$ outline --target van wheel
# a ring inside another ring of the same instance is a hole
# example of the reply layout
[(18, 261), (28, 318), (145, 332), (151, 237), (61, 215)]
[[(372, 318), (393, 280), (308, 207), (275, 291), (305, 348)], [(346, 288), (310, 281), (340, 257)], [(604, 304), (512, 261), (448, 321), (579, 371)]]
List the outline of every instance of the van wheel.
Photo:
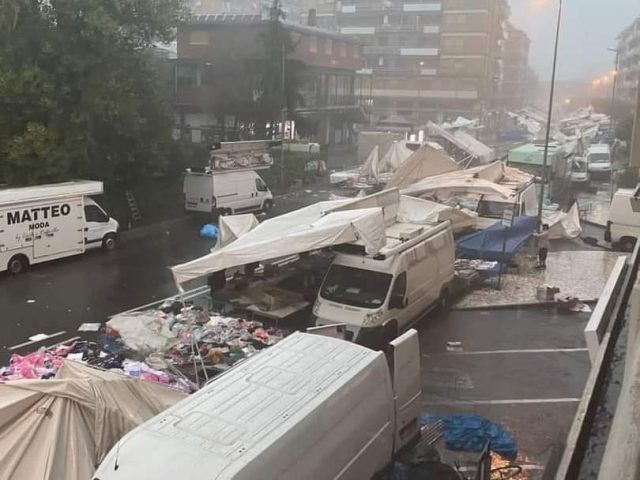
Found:
[(273, 201), (271, 200), (265, 200), (262, 210), (264, 213), (268, 213), (270, 211), (273, 206)]
[(116, 236), (111, 233), (104, 236), (102, 243), (102, 248), (106, 251), (111, 251), (115, 249), (117, 245)]
[(27, 270), (29, 266), (29, 262), (27, 258), (23, 255), (16, 255), (10, 259), (7, 266), (7, 270), (12, 274), (16, 275), (22, 273), (23, 273)]
[(621, 251), (626, 252), (633, 252), (636, 243), (636, 239), (632, 237), (624, 237), (620, 240), (619, 245), (619, 247)]

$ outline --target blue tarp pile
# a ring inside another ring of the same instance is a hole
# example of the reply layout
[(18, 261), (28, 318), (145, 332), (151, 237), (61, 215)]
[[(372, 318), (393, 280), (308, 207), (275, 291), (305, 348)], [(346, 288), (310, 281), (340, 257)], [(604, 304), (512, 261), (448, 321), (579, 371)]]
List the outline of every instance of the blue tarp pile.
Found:
[(421, 416), (422, 426), (442, 421), (444, 425), (444, 437), (447, 448), (458, 451), (481, 452), (488, 441), (490, 442), (490, 449), (508, 459), (513, 460), (517, 455), (517, 447), (514, 438), (500, 426), (481, 416), (469, 414), (449, 415), (436, 415), (426, 414)]
[[(479, 259), (504, 263), (509, 262), (513, 254), (521, 248), (534, 231), (537, 223), (537, 217), (520, 216), (514, 218), (512, 227), (506, 230), (500, 221), (486, 229), (460, 238), (457, 242), (457, 247), (458, 257), (474, 259)], [(502, 249), (506, 231), (506, 242), (504, 255)]]

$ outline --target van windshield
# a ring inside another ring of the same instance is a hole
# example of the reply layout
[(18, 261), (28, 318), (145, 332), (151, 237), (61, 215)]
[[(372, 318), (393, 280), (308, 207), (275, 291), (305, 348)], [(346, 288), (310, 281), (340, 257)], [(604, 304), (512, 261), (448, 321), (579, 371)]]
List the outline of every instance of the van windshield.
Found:
[(586, 173), (587, 171), (587, 166), (586, 162), (577, 160), (573, 160), (573, 165), (572, 167), (574, 172), (581, 173)]
[(329, 270), (322, 286), (320, 294), (323, 299), (361, 308), (378, 308), (384, 303), (393, 275), (339, 265), (332, 265)]
[(514, 204), (505, 202), (493, 201), (481, 200), (478, 204), (477, 211), (478, 215), (484, 217), (498, 218), (502, 218), (504, 210), (507, 208), (512, 208)]

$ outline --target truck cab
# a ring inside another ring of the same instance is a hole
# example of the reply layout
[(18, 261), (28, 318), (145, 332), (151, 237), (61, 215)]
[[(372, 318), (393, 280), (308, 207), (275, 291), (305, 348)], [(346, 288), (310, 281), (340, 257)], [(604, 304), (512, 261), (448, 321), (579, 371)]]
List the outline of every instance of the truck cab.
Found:
[(88, 249), (101, 247), (107, 250), (112, 250), (116, 247), (117, 235), (119, 228), (119, 223), (107, 214), (103, 208), (90, 197), (84, 198), (84, 217), (85, 247)]

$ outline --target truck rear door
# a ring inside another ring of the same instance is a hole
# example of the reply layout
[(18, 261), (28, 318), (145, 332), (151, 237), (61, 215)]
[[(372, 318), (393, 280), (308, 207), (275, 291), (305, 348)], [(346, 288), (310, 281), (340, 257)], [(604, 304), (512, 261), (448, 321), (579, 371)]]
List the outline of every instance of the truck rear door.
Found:
[(185, 200), (185, 209), (190, 211), (211, 212), (214, 207), (213, 202), (213, 182), (212, 175), (207, 174), (187, 173), (184, 178), (184, 185), (183, 189)]
[(387, 357), (392, 375), (392, 379), (395, 401), (396, 429), (395, 434), (394, 449), (395, 453), (412, 440), (419, 433), (419, 425), (418, 418), (421, 408), (420, 398), (421, 394), (420, 356), (419, 339), (417, 330), (412, 329), (390, 342)]

